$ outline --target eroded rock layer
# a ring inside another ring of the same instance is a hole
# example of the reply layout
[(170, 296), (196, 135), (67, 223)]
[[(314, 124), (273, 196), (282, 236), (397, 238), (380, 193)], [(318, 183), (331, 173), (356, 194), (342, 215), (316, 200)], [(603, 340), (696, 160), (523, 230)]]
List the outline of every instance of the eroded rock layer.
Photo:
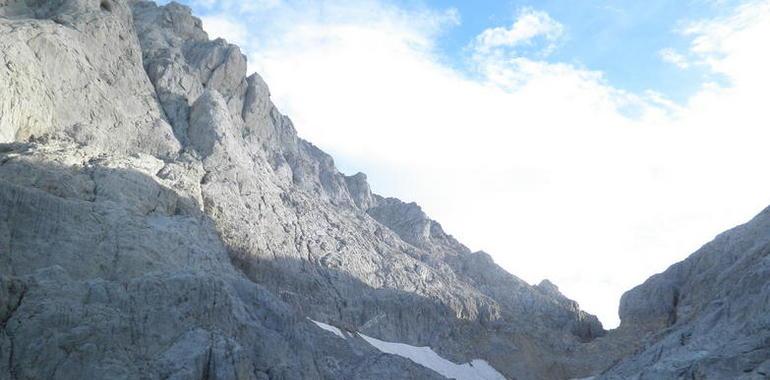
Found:
[[(468, 369), (464, 363), (486, 363), (504, 377), (520, 379), (562, 379), (600, 374), (610, 377), (734, 374), (751, 377), (767, 373), (767, 256), (761, 242), (770, 237), (766, 223), (754, 221), (734, 238), (722, 238), (689, 259), (624, 296), (621, 328), (607, 333), (595, 317), (585, 313), (547, 280), (535, 287), (504, 271), (485, 252), (472, 252), (453, 238), (415, 204), (373, 194), (362, 173), (347, 177), (336, 170), (332, 157), (298, 136), (290, 120), (273, 106), (267, 84), (256, 74), (248, 75), (241, 50), (221, 39), (211, 41), (189, 9), (174, 2), (162, 7), (146, 1), (104, 0), (0, 0), (0, 378), (20, 379), (143, 378), (289, 379), (306, 378), (441, 378), (439, 373), (402, 356), (380, 351), (360, 336), (417, 347), (430, 346), (434, 354)], [(343, 339), (330, 332), (356, 332)]]

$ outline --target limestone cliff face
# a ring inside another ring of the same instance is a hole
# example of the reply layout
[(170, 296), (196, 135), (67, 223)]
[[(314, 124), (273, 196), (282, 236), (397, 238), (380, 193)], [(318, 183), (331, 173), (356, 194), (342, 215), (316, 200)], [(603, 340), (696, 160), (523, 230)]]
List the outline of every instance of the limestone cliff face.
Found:
[[(585, 313), (548, 281), (534, 287), (503, 270), (484, 252), (473, 252), (451, 237), (416, 205), (372, 194), (364, 174), (346, 176), (338, 172), (331, 157), (298, 136), (290, 120), (273, 106), (267, 84), (256, 74), (246, 76), (246, 61), (239, 49), (223, 40), (210, 40), (188, 8), (174, 3), (160, 7), (151, 2), (116, 0), (0, 0), (0, 378), (16, 379), (61, 378), (219, 378), (223, 379), (370, 378), (440, 378), (440, 374), (401, 356), (383, 353), (351, 331), (386, 341), (429, 347), (456, 364), (482, 358), (508, 379), (556, 379), (596, 375), (617, 363), (606, 376), (632, 376), (643, 372), (644, 350), (620, 362), (623, 356), (685, 324), (700, 312), (682, 310), (690, 272), (681, 269), (652, 280), (624, 297), (621, 328), (607, 334), (595, 317)], [(754, 308), (744, 321), (763, 332), (762, 313)], [(696, 310), (717, 297), (713, 293), (699, 293), (689, 310)], [(308, 319), (340, 327), (350, 339), (341, 339)], [(755, 291), (767, 299), (768, 289), (759, 272), (754, 277)], [(741, 255), (732, 245), (713, 256)], [(721, 275), (716, 265), (704, 282)], [(766, 231), (759, 226), (746, 242)]]
[(129, 153), (146, 153), (162, 157), (170, 155), (179, 150), (180, 146), (160, 108), (152, 86), (141, 64), (141, 54), (128, 3), (106, 1), (38, 1), (4, 0), (0, 5), (1, 29), (0, 54), (0, 84), (0, 142), (27, 141), (36, 137), (47, 136), (68, 140), (78, 144), (93, 144), (114, 152)]
[(651, 378), (770, 379), (770, 209), (766, 209), (751, 221), (721, 234), (684, 261), (676, 264), (625, 294), (621, 300), (620, 315), (622, 319), (621, 330), (636, 331), (638, 336), (645, 336), (643, 347), (611, 368), (602, 378), (623, 379), (631, 377)]

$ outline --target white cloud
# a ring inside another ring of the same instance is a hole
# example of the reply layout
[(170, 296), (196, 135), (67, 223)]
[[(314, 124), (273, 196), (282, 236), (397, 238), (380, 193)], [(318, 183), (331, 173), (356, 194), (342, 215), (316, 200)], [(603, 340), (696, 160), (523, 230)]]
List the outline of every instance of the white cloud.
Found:
[(284, 4), (282, 0), (190, 0), (191, 4), (199, 8), (211, 10), (212, 9), (217, 9), (232, 12), (255, 12), (268, 10), (280, 7)]
[(659, 51), (659, 55), (661, 59), (665, 62), (671, 63), (681, 69), (686, 69), (690, 67), (690, 64), (685, 56), (681, 54), (675, 50), (671, 48), (666, 48)]
[(770, 13), (770, 1), (751, 1), (741, 6), (730, 16), (718, 19), (700, 21), (691, 23), (684, 28), (683, 33), (693, 38), (690, 48), (691, 52), (697, 56), (702, 64), (706, 64), (713, 71), (725, 75), (734, 81), (740, 81), (736, 85), (747, 85), (756, 84), (756, 79), (764, 79), (766, 75), (756, 78), (757, 73), (765, 72), (769, 56), (766, 50), (766, 38), (760, 37), (770, 35), (770, 23), (767, 18)]
[(564, 34), (564, 26), (550, 17), (546, 12), (535, 10), (531, 8), (523, 8), (514, 23), (508, 28), (502, 27), (498, 27), (486, 29), (475, 38), (474, 47), (479, 53), (487, 53), (497, 48), (514, 48), (521, 45), (531, 44), (533, 39), (537, 37), (543, 37), (548, 43), (547, 51), (554, 48), (556, 43)]
[[(726, 78), (719, 84), (707, 84), (684, 105), (676, 105), (657, 93), (632, 94), (612, 87), (599, 72), (564, 63), (552, 63), (510, 54), (477, 54), (472, 58), (481, 80), (449, 67), (435, 51), (436, 39), (460, 20), (455, 10), (402, 9), (373, 1), (339, 1), (286, 3), (243, 20), (250, 25), (247, 48), (251, 70), (259, 71), (270, 85), (276, 104), (294, 120), (300, 134), (332, 153), (344, 169), (366, 171), (376, 192), (418, 202), (449, 231), (472, 248), (487, 250), (502, 267), (532, 283), (547, 277), (610, 326), (617, 322), (617, 305), (621, 293), (694, 251), (718, 232), (743, 221), (770, 203), (770, 166), (765, 145), (770, 136), (766, 104), (770, 62), (765, 40), (770, 33), (770, 1), (760, 1), (743, 7), (727, 18), (690, 23), (684, 30), (694, 43), (685, 54)], [(499, 33), (507, 38), (488, 37), (488, 45), (514, 49), (529, 36), (559, 42), (541, 14), (528, 34), (515, 24)]]
[(253, 12), (272, 9), (279, 7), (283, 5), (283, 0), (249, 0), (245, 1), (241, 0), (236, 2), (240, 4), (240, 10), (244, 12)]
[(231, 20), (226, 15), (219, 15), (201, 17), (204, 28), (212, 39), (217, 38), (223, 38), (230, 43), (242, 46), (248, 46), (248, 39), (247, 41), (248, 32), (247, 28), (242, 24), (236, 21)]

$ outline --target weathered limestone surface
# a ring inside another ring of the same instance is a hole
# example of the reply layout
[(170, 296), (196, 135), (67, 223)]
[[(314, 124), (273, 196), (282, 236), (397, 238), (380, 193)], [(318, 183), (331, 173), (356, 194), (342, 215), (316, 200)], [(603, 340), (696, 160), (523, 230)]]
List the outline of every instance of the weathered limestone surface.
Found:
[(160, 156), (168, 156), (180, 149), (179, 143), (173, 136), (171, 127), (164, 118), (151, 84), (141, 65), (141, 54), (128, 4), (119, 1), (105, 0), (109, 10), (98, 1), (39, 1), (5, 0), (0, 5), (0, 52), (0, 138), (0, 142), (24, 141), (45, 135), (82, 144), (94, 144), (110, 150), (126, 153), (142, 152)]
[(639, 351), (624, 359), (601, 377), (610, 379), (643, 378), (770, 379), (770, 209), (766, 209), (751, 221), (721, 234), (684, 261), (676, 264), (625, 294), (621, 300), (620, 313), (622, 320), (621, 329), (646, 333), (648, 337)]
[(388, 341), (429, 347), (459, 364), (482, 358), (511, 379), (558, 379), (602, 374), (608, 378), (689, 374), (759, 376), (767, 372), (768, 345), (767, 226), (764, 216), (723, 236), (692, 257), (626, 294), (621, 308), (622, 326), (610, 333), (547, 280), (535, 287), (504, 271), (485, 252), (472, 252), (453, 238), (415, 204), (373, 194), (363, 173), (347, 176), (338, 172), (331, 157), (297, 135), (292, 122), (271, 104), (269, 88), (257, 74), (247, 76), (246, 61), (239, 49), (223, 40), (210, 40), (188, 8), (175, 3), (164, 6), (136, 0), (0, 0), (0, 378), (150, 378), (285, 379), (308, 378), (440, 378), (438, 374), (403, 358), (379, 352), (362, 339), (339, 339), (310, 322), (310, 318)]
[[(212, 220), (199, 210), (197, 201), (186, 197), (186, 184), (159, 175), (184, 171), (184, 164), (175, 163), (171, 170), (165, 162), (148, 155), (122, 157), (60, 143), (41, 144), (7, 144), (0, 156), (0, 243), (0, 324), (0, 372), (3, 378), (35, 379), (48, 378), (179, 378), (257, 379), (262, 378), (344, 378), (355, 372), (362, 378), (378, 378), (377, 371), (391, 371), (407, 378), (431, 378), (434, 374), (399, 357), (380, 358), (380, 353), (361, 341), (341, 346), (336, 338), (321, 330), (264, 287), (246, 278), (233, 264)], [(374, 367), (361, 367), (366, 360)]]

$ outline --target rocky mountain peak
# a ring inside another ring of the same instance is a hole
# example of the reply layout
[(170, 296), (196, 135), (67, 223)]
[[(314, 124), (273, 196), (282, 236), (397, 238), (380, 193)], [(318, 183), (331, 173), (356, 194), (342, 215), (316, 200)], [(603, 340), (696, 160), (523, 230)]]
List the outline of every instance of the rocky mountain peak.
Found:
[[(699, 363), (686, 373), (729, 374), (737, 361), (746, 376), (765, 373), (765, 304), (748, 302), (743, 290), (764, 296), (767, 220), (764, 216), (719, 238), (691, 258), (629, 292), (621, 302), (622, 327), (607, 333), (596, 318), (562, 295), (547, 279), (534, 287), (499, 267), (488, 253), (473, 252), (448, 234), (416, 204), (373, 194), (364, 173), (347, 176), (338, 171), (331, 156), (298, 136), (292, 121), (273, 105), (267, 85), (258, 74), (247, 75), (246, 58), (237, 47), (221, 39), (211, 40), (189, 8), (176, 3), (160, 6), (145, 0), (0, 0), (0, 289), (0, 378), (203, 378), (232, 379), (345, 378), (414, 378), (469, 377), (555, 379), (603, 374), (610, 378), (679, 373), (682, 363)], [(720, 345), (711, 328), (732, 333), (731, 343)], [(653, 347), (672, 354), (670, 362), (651, 354)], [(752, 355), (734, 354), (745, 347)]]

